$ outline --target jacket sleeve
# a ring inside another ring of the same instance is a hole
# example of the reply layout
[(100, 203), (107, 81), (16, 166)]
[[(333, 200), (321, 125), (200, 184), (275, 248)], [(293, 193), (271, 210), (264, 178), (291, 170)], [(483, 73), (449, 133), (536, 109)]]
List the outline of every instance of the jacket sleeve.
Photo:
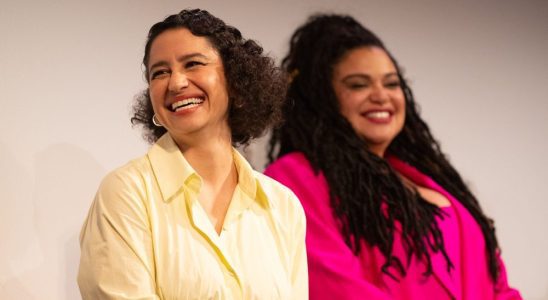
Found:
[(306, 242), (309, 277), (309, 289), (310, 299), (390, 299), (389, 295), (376, 286), (366, 278), (363, 268), (358, 257), (354, 255), (343, 239), (330, 205), (328, 188), (322, 176), (316, 175), (304, 157), (300, 155), (296, 157), (288, 157), (268, 167), (264, 173), (290, 188), (296, 195), (302, 203), (306, 216)]
[(81, 254), (78, 278), (79, 287), (83, 299), (159, 299), (155, 292), (155, 279), (153, 253), (150, 226), (145, 202), (146, 194), (138, 179), (130, 174), (122, 174), (114, 172), (108, 175), (103, 181), (97, 193), (81, 232), (80, 237)]
[(495, 295), (497, 300), (521, 300), (522, 298), (519, 291), (509, 286), (505, 265), (499, 253), (498, 252), (497, 256), (500, 268), (500, 273), (497, 281), (495, 285)]

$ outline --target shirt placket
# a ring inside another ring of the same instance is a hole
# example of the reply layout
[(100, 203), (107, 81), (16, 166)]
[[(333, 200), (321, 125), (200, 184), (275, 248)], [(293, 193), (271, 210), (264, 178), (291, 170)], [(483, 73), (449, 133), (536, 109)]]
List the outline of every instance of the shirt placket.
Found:
[(211, 246), (214, 251), (217, 255), (219, 260), (225, 268), (224, 270), (227, 278), (227, 285), (231, 291), (236, 292), (233, 299), (241, 299), (243, 293), (240, 273), (235, 265), (227, 248), (225, 238), (227, 229), (224, 223), (221, 233), (222, 237), (218, 235), (214, 228), (205, 211), (198, 201), (198, 196), (201, 183), (199, 178), (193, 178), (187, 182), (186, 196), (185, 194), (187, 208), (191, 222), (195, 228)]

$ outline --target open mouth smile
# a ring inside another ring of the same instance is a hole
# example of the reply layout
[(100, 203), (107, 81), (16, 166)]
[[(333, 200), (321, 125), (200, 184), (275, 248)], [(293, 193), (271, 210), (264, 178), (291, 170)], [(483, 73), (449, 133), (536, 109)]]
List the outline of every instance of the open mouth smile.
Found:
[(171, 111), (176, 112), (195, 107), (203, 103), (205, 100), (201, 98), (188, 98), (176, 102), (172, 104), (171, 105), (170, 107)]
[(365, 114), (365, 117), (375, 119), (388, 119), (390, 116), (391, 115), (390, 112), (386, 111), (373, 111), (375, 112), (370, 112)]

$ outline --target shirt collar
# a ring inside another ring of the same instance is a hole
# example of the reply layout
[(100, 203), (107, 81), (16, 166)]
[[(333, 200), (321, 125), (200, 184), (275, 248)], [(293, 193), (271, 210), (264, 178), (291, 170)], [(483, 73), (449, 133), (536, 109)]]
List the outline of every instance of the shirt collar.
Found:
[[(147, 156), (150, 162), (164, 201), (169, 202), (182, 191), (185, 184), (192, 184), (194, 178), (198, 178), (201, 183), (200, 177), (184, 157), (177, 145), (170, 135), (166, 133), (154, 144), (148, 152)], [(252, 168), (242, 155), (233, 148), (233, 153), (234, 161), (238, 174), (238, 187), (251, 199), (256, 199), (257, 193), (260, 186)], [(197, 190), (200, 190), (198, 185)]]
[(164, 201), (167, 202), (171, 201), (175, 196), (182, 192), (183, 184), (192, 179), (192, 177), (197, 176), (196, 172), (184, 157), (176, 144), (169, 134), (166, 133), (152, 146), (147, 155), (150, 162), (156, 180), (161, 192)]
[(234, 161), (238, 174), (238, 184), (240, 188), (245, 194), (252, 199), (255, 199), (257, 194), (257, 188), (259, 183), (255, 176), (254, 171), (250, 165), (247, 161), (237, 150), (233, 149), (233, 155)]

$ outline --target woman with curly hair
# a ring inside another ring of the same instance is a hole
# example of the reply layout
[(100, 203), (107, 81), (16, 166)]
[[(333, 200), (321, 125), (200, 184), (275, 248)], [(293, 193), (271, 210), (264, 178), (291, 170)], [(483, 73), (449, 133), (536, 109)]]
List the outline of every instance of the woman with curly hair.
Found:
[(149, 32), (143, 60), (148, 88), (137, 98), (131, 122), (144, 126), (146, 139), (153, 144), (147, 154), (110, 173), (101, 183), (81, 233), (81, 256), (78, 281), (83, 299), (306, 299), (308, 294), (306, 256), (304, 240), (305, 228), (304, 211), (291, 191), (273, 180), (255, 171), (232, 146), (246, 144), (280, 119), (286, 84), (281, 72), (255, 41), (243, 39), (238, 30), (203, 10), (182, 10), (152, 26)]
[(289, 53), (283, 60), (283, 67), (292, 77), (284, 110), (285, 123), (273, 133), (270, 151), (271, 164), (265, 173), (292, 189), (303, 204), (307, 218), (307, 233), (306, 237), (311, 299), (520, 299), (519, 293), (508, 286), (504, 265), (501, 260), (493, 223), (484, 213), (475, 197), (443, 153), (426, 124), (419, 115), (411, 90), (402, 76), (399, 66), (378, 37), (349, 16), (337, 15), (315, 15), (295, 31), (291, 39)]

